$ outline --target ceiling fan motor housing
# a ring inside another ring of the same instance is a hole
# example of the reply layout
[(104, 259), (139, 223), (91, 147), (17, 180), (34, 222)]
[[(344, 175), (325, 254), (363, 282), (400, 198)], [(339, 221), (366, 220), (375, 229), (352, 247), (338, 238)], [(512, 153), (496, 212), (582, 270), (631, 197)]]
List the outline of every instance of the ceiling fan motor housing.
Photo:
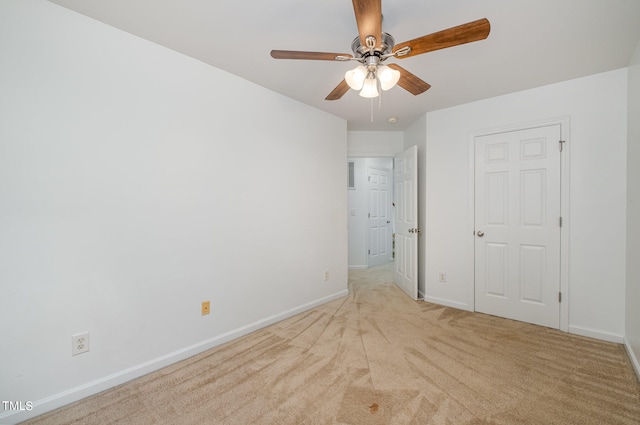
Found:
[[(366, 58), (369, 56), (374, 55), (379, 57), (386, 54), (390, 53), (395, 45), (395, 40), (390, 34), (382, 32), (382, 41), (380, 49), (375, 49), (367, 46), (363, 46), (361, 42), (360, 37), (356, 37), (351, 44), (351, 48), (356, 58)], [(373, 44), (375, 47), (375, 38), (373, 38)]]

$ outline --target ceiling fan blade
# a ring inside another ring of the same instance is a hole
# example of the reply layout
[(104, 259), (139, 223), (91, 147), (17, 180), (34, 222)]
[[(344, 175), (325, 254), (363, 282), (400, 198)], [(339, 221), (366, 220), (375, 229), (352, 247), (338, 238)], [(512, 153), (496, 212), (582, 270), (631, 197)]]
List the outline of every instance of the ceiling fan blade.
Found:
[(403, 48), (410, 47), (410, 53), (396, 56), (401, 59), (433, 51), (467, 43), (482, 40), (488, 37), (490, 30), (490, 22), (485, 18), (478, 20), (427, 35), (405, 42), (395, 45), (393, 49), (394, 53)]
[(343, 95), (347, 93), (350, 88), (346, 81), (346, 80), (343, 79), (325, 99), (326, 100), (336, 100), (340, 99)]
[(369, 35), (375, 37), (375, 48), (381, 47), (382, 37), (382, 11), (381, 0), (352, 0), (360, 39), (362, 46), (367, 46), (366, 39)]
[(418, 95), (424, 92), (432, 86), (421, 79), (395, 63), (387, 65), (391, 68), (396, 70), (400, 72), (401, 74), (398, 84), (400, 86), (414, 95)]
[(316, 52), (297, 51), (281, 50), (271, 50), (271, 56), (276, 59), (291, 59), (314, 60), (347, 60), (353, 57), (351, 54), (338, 53)]

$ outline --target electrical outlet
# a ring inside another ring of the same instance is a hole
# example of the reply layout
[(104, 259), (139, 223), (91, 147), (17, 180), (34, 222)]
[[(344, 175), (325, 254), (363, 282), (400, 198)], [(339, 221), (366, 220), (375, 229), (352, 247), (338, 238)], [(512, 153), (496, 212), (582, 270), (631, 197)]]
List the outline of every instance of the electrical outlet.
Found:
[(444, 272), (439, 272), (439, 280), (440, 282), (444, 282), (448, 281), (446, 279), (446, 273)]
[(330, 275), (328, 270), (327, 269), (324, 273), (324, 280), (327, 281), (330, 279)]
[(89, 351), (89, 332), (85, 332), (72, 335), (72, 354), (73, 356), (84, 353)]
[(206, 300), (208, 301), (203, 301), (201, 307), (201, 313), (203, 316), (206, 315), (210, 314), (210, 301)]

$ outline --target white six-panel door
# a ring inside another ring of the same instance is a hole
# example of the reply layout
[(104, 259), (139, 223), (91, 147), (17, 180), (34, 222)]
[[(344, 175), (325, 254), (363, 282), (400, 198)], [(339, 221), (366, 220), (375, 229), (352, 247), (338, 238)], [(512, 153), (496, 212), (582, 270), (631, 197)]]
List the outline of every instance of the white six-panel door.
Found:
[(560, 311), (559, 297), (560, 287), (560, 213), (561, 209), (560, 188), (560, 124), (476, 137), (475, 142), (475, 307), (476, 311), (559, 329)]
[(417, 146), (412, 146), (401, 155), (394, 159), (395, 209), (395, 247), (396, 255), (394, 279), (396, 284), (414, 300), (418, 298), (418, 222), (417, 199), (418, 190), (417, 183)]
[(368, 167), (368, 181), (369, 185), (368, 202), (368, 266), (372, 267), (384, 264), (390, 262), (392, 258), (392, 232), (391, 213), (392, 191), (391, 183), (392, 179), (391, 171), (384, 169), (373, 167)]

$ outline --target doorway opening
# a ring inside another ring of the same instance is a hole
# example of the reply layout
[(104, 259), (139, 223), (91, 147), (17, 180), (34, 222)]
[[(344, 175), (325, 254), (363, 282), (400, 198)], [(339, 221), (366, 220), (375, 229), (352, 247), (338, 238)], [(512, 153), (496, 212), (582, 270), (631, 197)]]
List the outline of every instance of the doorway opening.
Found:
[(349, 268), (354, 269), (362, 269), (388, 263), (394, 260), (393, 233), (394, 195), (393, 172), (394, 162), (392, 157), (369, 157), (367, 158), (349, 158), (348, 210)]
[(417, 146), (412, 146), (392, 158), (371, 158), (349, 159), (349, 171), (353, 170), (354, 184), (349, 186), (348, 201), (349, 215), (348, 220), (349, 232), (349, 269), (366, 268), (394, 262), (394, 280), (397, 286), (414, 300), (418, 299), (418, 238), (420, 231), (418, 227), (418, 186), (417, 182), (418, 160)]

